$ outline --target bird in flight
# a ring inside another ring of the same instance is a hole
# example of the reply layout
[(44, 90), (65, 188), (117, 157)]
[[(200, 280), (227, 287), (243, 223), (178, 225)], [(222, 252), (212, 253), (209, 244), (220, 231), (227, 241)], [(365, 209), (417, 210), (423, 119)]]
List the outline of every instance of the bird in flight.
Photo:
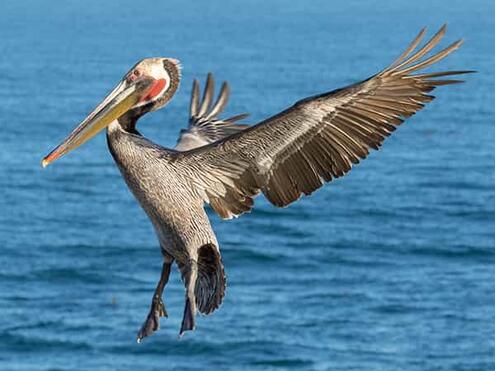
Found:
[(163, 257), (162, 272), (151, 302), (150, 310), (137, 336), (138, 342), (160, 328), (160, 317), (167, 316), (162, 296), (174, 261), (178, 265), (185, 287), (185, 304), (180, 334), (195, 329), (196, 313), (209, 314), (219, 308), (225, 294), (226, 279), (218, 242), (204, 208), (207, 203), (222, 218), (229, 219), (250, 211), (254, 205), (253, 199), (261, 193), (276, 207), (285, 207), (305, 195), (309, 195), (329, 181), (344, 175), (373, 149), (378, 150), (385, 139), (405, 120), (435, 98), (429, 93), (438, 86), (463, 82), (451, 77), (473, 71), (419, 72), (441, 60), (461, 46), (462, 39), (435, 53), (431, 52), (445, 34), (445, 25), (431, 39), (420, 46), (426, 31), (422, 30), (406, 49), (391, 65), (367, 79), (339, 89), (303, 99), (283, 111), (252, 126), (237, 124), (246, 114), (224, 119), (218, 118), (228, 101), (229, 87), (225, 82), (215, 103), (213, 77), (209, 75), (201, 99), (197, 80), (193, 85), (188, 129), (181, 131), (177, 146), (173, 149), (163, 147), (142, 136), (136, 128), (139, 118), (166, 105), (178, 89), (181, 73), (179, 61), (169, 58), (148, 58), (137, 63), (99, 105), (42, 162), (43, 167), (81, 145), (106, 127), (108, 147), (126, 183), (150, 219), (156, 232)]

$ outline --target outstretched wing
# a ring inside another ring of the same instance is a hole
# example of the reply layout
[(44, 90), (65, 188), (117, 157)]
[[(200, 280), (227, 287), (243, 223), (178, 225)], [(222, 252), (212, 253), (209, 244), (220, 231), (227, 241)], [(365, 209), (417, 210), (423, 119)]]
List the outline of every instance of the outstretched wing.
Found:
[(290, 108), (246, 130), (207, 146), (182, 154), (179, 158), (194, 175), (193, 187), (204, 200), (209, 203), (222, 218), (229, 218), (250, 210), (253, 205), (252, 197), (261, 191), (273, 205), (282, 207), (296, 200), (303, 194), (308, 195), (328, 182), (347, 173), (353, 165), (366, 157), (371, 149), (378, 149), (386, 138), (406, 119), (424, 107), (425, 103), (435, 99), (428, 93), (438, 86), (458, 83), (462, 81), (444, 77), (467, 73), (472, 71), (457, 71), (414, 73), (439, 61), (461, 46), (462, 39), (435, 54), (428, 56), (429, 52), (437, 45), (447, 31), (444, 25), (425, 45), (417, 49), (425, 33), (424, 28), (404, 52), (386, 69), (366, 80), (331, 92), (301, 100)]
[(195, 78), (191, 95), (189, 126), (188, 129), (182, 129), (175, 149), (179, 151), (186, 151), (209, 144), (229, 136), (243, 130), (249, 126), (246, 125), (237, 125), (236, 122), (246, 118), (249, 114), (241, 114), (225, 119), (219, 119), (218, 116), (224, 109), (228, 101), (229, 93), (229, 85), (225, 82), (223, 83), (218, 97), (213, 105), (214, 89), (214, 80), (212, 74), (208, 73), (203, 97), (200, 103), (199, 83)]

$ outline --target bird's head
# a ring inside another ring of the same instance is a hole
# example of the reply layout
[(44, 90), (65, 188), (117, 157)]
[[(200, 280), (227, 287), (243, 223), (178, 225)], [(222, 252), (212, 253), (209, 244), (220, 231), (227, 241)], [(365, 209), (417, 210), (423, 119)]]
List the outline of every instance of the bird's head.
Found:
[(123, 125), (134, 125), (137, 119), (144, 114), (161, 108), (171, 99), (178, 87), (180, 80), (180, 65), (177, 60), (168, 58), (148, 58), (140, 61), (124, 76), (122, 80), (103, 100), (69, 135), (66, 139), (43, 159), (42, 163), (43, 167), (83, 144), (116, 120)]

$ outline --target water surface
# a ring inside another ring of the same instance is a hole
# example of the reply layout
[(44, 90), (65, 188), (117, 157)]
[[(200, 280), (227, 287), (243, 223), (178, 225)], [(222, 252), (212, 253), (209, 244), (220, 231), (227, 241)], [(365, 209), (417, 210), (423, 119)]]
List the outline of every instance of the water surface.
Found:
[[(235, 369), (244, 370), (495, 370), (495, 204), (494, 7), (487, 1), (346, 2), (339, 5), (330, 2), (254, 1), (220, 2), (153, 1), (143, 5), (137, 2), (46, 1), (3, 1), (0, 17), (0, 119), (2, 130), (0, 137), (0, 368), (7, 370)], [(144, 318), (161, 268), (161, 257), (151, 225), (127, 189), (109, 155), (103, 135), (43, 171), (40, 159), (73, 128), (139, 58), (161, 55), (180, 59), (184, 65), (182, 87), (168, 108), (143, 118), (139, 129), (154, 141), (171, 146), (187, 120), (187, 108), (192, 77), (203, 79), (208, 71), (232, 84), (232, 99), (226, 114), (251, 113), (250, 123), (276, 113), (304, 96), (324, 92), (375, 74), (396, 57), (424, 24), (435, 28), (449, 21), (448, 42), (464, 36), (466, 45), (437, 68), (479, 70), (465, 85), (441, 89), (435, 102), (407, 123), (375, 153), (346, 176), (286, 209), (276, 209), (260, 198), (252, 214), (227, 223), (212, 215), (228, 274), (228, 291), (223, 306), (212, 317), (199, 317), (197, 331), (177, 340), (183, 305), (183, 287), (175, 271), (165, 292), (169, 319), (163, 322), (161, 331), (138, 346), (134, 337)]]

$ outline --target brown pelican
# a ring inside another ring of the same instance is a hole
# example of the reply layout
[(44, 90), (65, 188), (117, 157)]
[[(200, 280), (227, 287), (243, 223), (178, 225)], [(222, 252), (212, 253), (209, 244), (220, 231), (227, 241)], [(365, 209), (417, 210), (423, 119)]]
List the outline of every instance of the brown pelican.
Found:
[(274, 206), (283, 207), (312, 192), (333, 179), (344, 175), (373, 149), (377, 150), (385, 139), (405, 120), (435, 98), (428, 93), (438, 86), (462, 82), (447, 77), (473, 71), (417, 72), (436, 63), (461, 46), (461, 39), (435, 54), (430, 53), (447, 31), (444, 25), (430, 40), (419, 47), (425, 33), (424, 28), (402, 54), (388, 67), (367, 79), (349, 86), (300, 100), (289, 108), (255, 125), (248, 127), (235, 124), (243, 115), (220, 121), (218, 116), (227, 102), (228, 88), (225, 83), (217, 101), (213, 103), (213, 82), (210, 75), (200, 103), (198, 83), (194, 82), (190, 110), (190, 128), (182, 132), (176, 149), (165, 148), (143, 137), (136, 129), (137, 119), (166, 105), (177, 90), (181, 76), (179, 62), (169, 58), (148, 58), (137, 63), (114, 89), (61, 144), (42, 160), (43, 167), (79, 146), (106, 127), (109, 149), (127, 184), (154, 225), (164, 259), (161, 277), (154, 293), (149, 314), (138, 334), (138, 341), (159, 329), (159, 317), (167, 316), (162, 296), (173, 262), (177, 263), (185, 285), (185, 306), (180, 334), (195, 329), (195, 313), (209, 314), (219, 307), (225, 294), (226, 280), (218, 243), (204, 208), (206, 202), (225, 220), (252, 210), (254, 197), (262, 192)]

